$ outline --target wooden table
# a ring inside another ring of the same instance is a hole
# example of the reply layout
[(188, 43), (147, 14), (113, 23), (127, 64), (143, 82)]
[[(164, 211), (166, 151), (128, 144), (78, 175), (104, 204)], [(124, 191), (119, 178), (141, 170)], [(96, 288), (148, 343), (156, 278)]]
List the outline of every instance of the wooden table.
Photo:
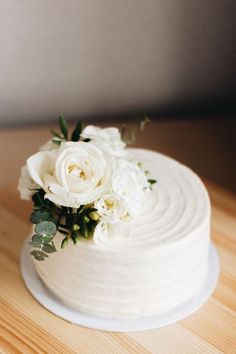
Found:
[[(219, 283), (212, 297), (198, 312), (182, 321), (164, 328), (149, 331), (132, 333), (110, 333), (88, 329), (71, 324), (55, 316), (43, 308), (31, 295), (26, 289), (20, 276), (19, 263), (19, 255), (24, 240), (30, 228), (28, 217), (31, 207), (30, 203), (21, 201), (16, 190), (16, 179), (12, 180), (10, 175), (8, 183), (5, 176), (4, 183), (0, 184), (0, 353), (7, 353), (145, 353), (194, 353), (236, 353), (236, 202), (236, 196), (211, 182), (205, 182), (211, 197), (213, 210), (212, 221), (212, 235), (220, 256), (221, 268)], [(17, 160), (12, 160), (7, 148), (0, 153), (5, 153), (5, 162), (12, 164), (12, 169), (18, 168), (24, 156)]]

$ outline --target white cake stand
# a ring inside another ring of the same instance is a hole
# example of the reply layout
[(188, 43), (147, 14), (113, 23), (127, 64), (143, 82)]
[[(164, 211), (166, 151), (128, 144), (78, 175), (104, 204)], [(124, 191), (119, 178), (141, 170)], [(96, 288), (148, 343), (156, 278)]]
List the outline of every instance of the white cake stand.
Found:
[(83, 314), (68, 307), (55, 297), (44, 285), (36, 273), (31, 257), (27, 238), (24, 244), (21, 255), (21, 273), (26, 286), (36, 300), (48, 310), (60, 317), (72, 323), (83, 326), (95, 329), (109, 331), (126, 332), (146, 330), (162, 327), (176, 322), (195, 312), (202, 304), (206, 302), (211, 295), (216, 285), (219, 273), (219, 263), (216, 249), (212, 243), (210, 247), (208, 272), (207, 277), (204, 283), (197, 293), (190, 299), (174, 309), (157, 316), (153, 316), (129, 320), (104, 319)]

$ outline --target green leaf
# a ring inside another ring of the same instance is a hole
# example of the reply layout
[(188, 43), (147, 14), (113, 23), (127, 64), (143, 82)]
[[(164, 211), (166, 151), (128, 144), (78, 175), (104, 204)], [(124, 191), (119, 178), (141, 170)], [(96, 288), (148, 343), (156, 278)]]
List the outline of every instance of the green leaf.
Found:
[(44, 196), (45, 192), (44, 191), (42, 192), (41, 190), (39, 191), (32, 196), (32, 199), (35, 205), (37, 206), (41, 206), (43, 204), (44, 200)]
[(67, 236), (69, 235), (69, 232), (64, 230), (60, 228), (58, 228), (58, 231), (63, 234)]
[(42, 248), (43, 251), (47, 253), (51, 253), (56, 252), (56, 250), (55, 246), (48, 243), (45, 243)]
[[(53, 236), (44, 236), (36, 234), (32, 237), (32, 242), (36, 242), (47, 243), (51, 242), (53, 238)], [(43, 241), (40, 241), (41, 240)]]
[(47, 220), (53, 223), (57, 226), (57, 220), (53, 217), (51, 217)]
[(36, 234), (34, 235), (33, 235), (31, 240), (32, 242), (33, 243), (40, 244), (44, 242), (44, 237), (41, 235)]
[(79, 141), (82, 130), (82, 122), (79, 121), (76, 126), (72, 133), (71, 137), (71, 141), (77, 142), (78, 141)]
[(96, 212), (97, 210), (97, 209), (93, 207), (88, 207), (90, 208), (85, 209), (81, 214), (87, 215), (93, 212)]
[(55, 224), (51, 221), (43, 221), (36, 225), (35, 230), (36, 233), (43, 236), (54, 236), (56, 233), (57, 232), (57, 228)]
[(70, 214), (67, 214), (66, 217), (66, 221), (67, 227), (68, 225), (70, 229), (71, 228), (73, 224), (73, 216), (70, 212)]
[(46, 198), (44, 198), (44, 205), (48, 207), (53, 207), (56, 205), (48, 199)]
[(61, 145), (62, 140), (53, 139), (53, 141), (52, 139), (53, 143), (58, 144), (56, 145)]
[(68, 126), (66, 121), (64, 117), (63, 116), (59, 116), (59, 123), (61, 131), (63, 135), (66, 140), (68, 139)]
[(46, 221), (50, 220), (51, 216), (51, 213), (47, 211), (43, 211), (40, 210), (36, 211), (35, 211), (31, 213), (30, 218), (30, 222), (34, 224), (37, 224), (42, 221)]
[(44, 261), (45, 260), (44, 257), (41, 256), (33, 253), (30, 254), (37, 260), (40, 261)]
[(154, 179), (148, 179), (148, 181), (151, 185), (156, 183), (158, 182)]
[(81, 214), (78, 219), (78, 223), (80, 228), (79, 227), (79, 231), (82, 236), (86, 238), (88, 238), (89, 235), (88, 230), (88, 224), (86, 222), (87, 216), (82, 214)]
[(93, 221), (92, 221), (88, 224), (88, 228), (89, 236), (93, 236), (95, 228), (97, 224), (97, 222)]
[(48, 257), (48, 255), (44, 252), (37, 250), (33, 250), (33, 251), (29, 253), (33, 256), (34, 256), (35, 259), (41, 261), (43, 261), (45, 257)]
[(71, 237), (73, 241), (73, 242), (75, 245), (79, 242), (78, 233), (74, 232), (71, 233)]
[(66, 237), (62, 240), (61, 247), (63, 250), (68, 244), (68, 238)]
[(53, 136), (60, 139), (60, 141), (63, 137), (59, 134), (53, 130), (50, 131)]
[(83, 210), (84, 206), (85, 205), (80, 205), (80, 206), (77, 210), (77, 214), (81, 212)]

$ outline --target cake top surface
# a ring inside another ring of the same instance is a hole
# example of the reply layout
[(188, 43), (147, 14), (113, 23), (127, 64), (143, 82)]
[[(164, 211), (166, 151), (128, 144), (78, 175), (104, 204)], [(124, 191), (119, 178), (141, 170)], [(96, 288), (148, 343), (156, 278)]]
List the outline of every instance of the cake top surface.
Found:
[[(150, 249), (162, 246), (166, 246), (187, 238), (191, 241), (191, 236), (202, 227), (209, 223), (210, 215), (210, 204), (208, 194), (200, 178), (190, 169), (177, 161), (162, 154), (153, 151), (141, 149), (130, 149), (130, 152), (135, 160), (141, 161), (142, 165), (148, 170), (153, 177), (157, 179), (157, 183), (152, 186), (152, 192), (147, 194), (143, 205), (142, 214), (126, 223), (116, 224), (112, 225), (106, 232), (101, 232), (97, 237), (98, 241), (102, 247), (107, 247), (131, 249), (135, 248)], [(90, 247), (95, 247), (91, 242)], [(99, 227), (97, 231), (99, 234)]]

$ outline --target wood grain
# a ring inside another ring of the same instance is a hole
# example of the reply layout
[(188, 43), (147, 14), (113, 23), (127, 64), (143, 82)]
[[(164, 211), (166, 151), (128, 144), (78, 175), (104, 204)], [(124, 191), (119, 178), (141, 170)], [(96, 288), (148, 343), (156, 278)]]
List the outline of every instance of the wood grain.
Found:
[(0, 353), (7, 353), (144, 353), (195, 353), (236, 353), (236, 219), (236, 197), (215, 184), (205, 181), (212, 201), (212, 235), (218, 250), (221, 264), (221, 273), (217, 288), (211, 298), (198, 312), (182, 321), (164, 328), (149, 331), (132, 333), (110, 333), (88, 329), (67, 322), (55, 316), (46, 310), (32, 297), (23, 284), (19, 270), (19, 255), (24, 239), (29, 231), (30, 225), (27, 221), (29, 212), (31, 207), (30, 203), (20, 201), (16, 188), (16, 182), (0, 187), (0, 301)]

